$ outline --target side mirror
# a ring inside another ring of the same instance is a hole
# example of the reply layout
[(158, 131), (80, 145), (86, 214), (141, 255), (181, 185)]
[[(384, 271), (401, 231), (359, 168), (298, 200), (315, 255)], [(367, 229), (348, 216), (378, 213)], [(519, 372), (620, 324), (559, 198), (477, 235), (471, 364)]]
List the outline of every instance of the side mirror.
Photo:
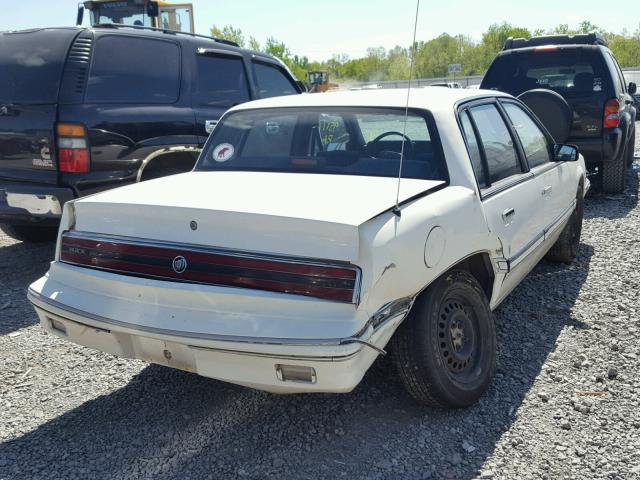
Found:
[(76, 26), (81, 26), (83, 22), (84, 12), (84, 7), (81, 3), (78, 7), (76, 22)]
[(296, 83), (302, 93), (308, 92), (308, 90), (307, 86), (303, 81), (297, 80), (296, 79)]
[(149, 1), (147, 5), (147, 16), (151, 18), (155, 18), (159, 16), (159, 6), (157, 1)]
[(579, 151), (577, 146), (566, 144), (555, 144), (553, 147), (553, 160), (557, 162), (565, 162), (577, 161), (579, 157)]
[(637, 91), (637, 87), (636, 83), (632, 82), (630, 82), (628, 86), (628, 93), (631, 95), (635, 95)]

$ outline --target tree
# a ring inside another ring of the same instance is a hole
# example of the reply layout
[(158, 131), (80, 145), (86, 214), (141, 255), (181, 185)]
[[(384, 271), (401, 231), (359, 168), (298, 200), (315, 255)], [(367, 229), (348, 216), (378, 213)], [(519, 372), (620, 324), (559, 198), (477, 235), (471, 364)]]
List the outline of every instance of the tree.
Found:
[[(237, 43), (241, 47), (245, 47), (245, 38), (240, 28), (236, 29), (229, 25), (226, 25), (221, 29), (214, 25), (210, 28), (210, 33), (212, 37), (231, 41)], [(254, 40), (252, 36), (250, 41)]]

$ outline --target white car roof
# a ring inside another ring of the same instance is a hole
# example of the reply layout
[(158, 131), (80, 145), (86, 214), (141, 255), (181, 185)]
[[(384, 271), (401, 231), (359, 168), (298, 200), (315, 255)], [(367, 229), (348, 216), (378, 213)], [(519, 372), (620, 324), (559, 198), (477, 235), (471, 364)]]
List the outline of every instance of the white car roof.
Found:
[[(333, 106), (370, 107), (381, 107), (404, 108), (407, 101), (407, 88), (393, 89), (361, 90), (355, 91), (349, 90), (319, 93), (309, 93), (268, 98), (249, 102), (233, 107), (230, 111), (264, 108), (299, 107), (329, 107)], [(424, 88), (411, 88), (409, 100), (409, 107), (427, 109), (433, 112), (440, 111), (451, 112), (454, 105), (458, 102), (469, 99), (490, 96), (511, 97), (507, 94), (492, 90), (479, 90), (453, 89), (445, 87), (428, 87)]]

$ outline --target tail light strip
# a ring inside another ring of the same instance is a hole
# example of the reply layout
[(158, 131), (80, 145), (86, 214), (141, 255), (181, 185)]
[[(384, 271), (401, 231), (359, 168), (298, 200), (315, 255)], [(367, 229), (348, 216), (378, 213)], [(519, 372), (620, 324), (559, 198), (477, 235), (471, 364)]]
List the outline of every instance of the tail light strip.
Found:
[(73, 231), (62, 233), (60, 257), (61, 262), (135, 276), (150, 277), (182, 282), (246, 288), (302, 295), (343, 302), (356, 303), (360, 279), (360, 271), (355, 267), (320, 263), (304, 260), (265, 256), (179, 244), (158, 244), (128, 237), (103, 236)]

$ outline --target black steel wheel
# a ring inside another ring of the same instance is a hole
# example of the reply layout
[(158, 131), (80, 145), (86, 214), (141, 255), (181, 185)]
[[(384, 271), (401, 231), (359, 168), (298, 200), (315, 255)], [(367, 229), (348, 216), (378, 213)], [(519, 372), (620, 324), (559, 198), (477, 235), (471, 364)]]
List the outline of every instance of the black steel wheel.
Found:
[(410, 394), (420, 402), (427, 405), (445, 407), (464, 407), (475, 403), (489, 387), (495, 371), (496, 347), (495, 325), (486, 295), (476, 279), (467, 271), (455, 270), (438, 279), (417, 299), (411, 312), (392, 339), (391, 350), (399, 375)]

